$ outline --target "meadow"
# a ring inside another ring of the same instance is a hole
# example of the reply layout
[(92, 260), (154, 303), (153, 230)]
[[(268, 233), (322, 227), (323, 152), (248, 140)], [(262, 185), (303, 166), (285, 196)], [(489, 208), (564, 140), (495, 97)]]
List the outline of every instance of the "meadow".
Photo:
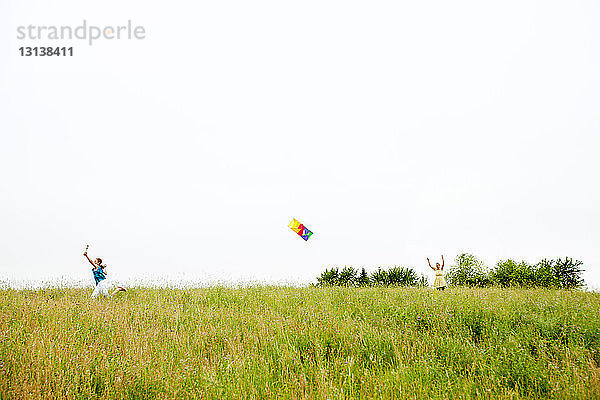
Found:
[(243, 398), (382, 398), (405, 399), (487, 398), (494, 399), (545, 398), (600, 399), (600, 293), (546, 289), (450, 288), (440, 293), (429, 288), (369, 287), (363, 288), (258, 286), (254, 287), (162, 288), (134, 288), (111, 299), (90, 300), (91, 289), (59, 288), (31, 290), (0, 289), (0, 399), (105, 399), (168, 398), (230, 399)]

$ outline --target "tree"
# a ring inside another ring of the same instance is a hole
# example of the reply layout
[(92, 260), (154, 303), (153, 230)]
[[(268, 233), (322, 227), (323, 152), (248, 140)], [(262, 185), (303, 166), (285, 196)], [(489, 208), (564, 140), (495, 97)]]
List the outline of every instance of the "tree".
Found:
[(338, 282), (339, 272), (338, 268), (333, 268), (333, 266), (330, 270), (326, 268), (324, 272), (322, 272), (320, 277), (317, 278), (318, 284), (318, 285), (323, 286), (331, 286), (338, 285)]
[(535, 269), (535, 278), (537, 286), (548, 287), (556, 287), (556, 288), (560, 287), (559, 281), (555, 273), (554, 269), (555, 261), (551, 260), (544, 259), (536, 264)]
[(388, 284), (392, 285), (405, 286), (411, 286), (416, 285), (418, 280), (416, 272), (412, 268), (400, 267), (394, 267), (389, 269), (387, 273), (387, 278)]
[(340, 273), (339, 272), (338, 280), (338, 284), (341, 285), (346, 286), (350, 286), (355, 284), (357, 279), (357, 271), (355, 268), (351, 267), (344, 267)]
[(540, 286), (561, 288), (566, 289), (575, 289), (583, 286), (584, 281), (581, 275), (584, 270), (581, 268), (584, 262), (576, 260), (575, 262), (572, 258), (566, 257), (563, 259), (550, 260), (544, 259), (536, 265), (536, 281)]
[(574, 289), (583, 286), (584, 281), (581, 275), (584, 270), (581, 267), (584, 263), (578, 260), (574, 261), (572, 258), (566, 257), (564, 260), (560, 259), (554, 260), (552, 264), (553, 270), (554, 280), (558, 285), (558, 287), (565, 289)]
[(363, 267), (360, 274), (357, 279), (357, 284), (360, 286), (369, 286), (371, 282), (365, 268)]
[(506, 260), (500, 260), (497, 264), (495, 268), (490, 274), (490, 278), (493, 282), (493, 283), (503, 287), (517, 286), (526, 287), (536, 286), (538, 285), (536, 277), (536, 268), (523, 261), (519, 263), (510, 259)]
[(483, 263), (473, 255), (466, 253), (464, 253), (457, 256), (454, 263), (450, 268), (446, 276), (448, 283), (452, 285), (462, 286), (481, 287), (488, 286), (491, 282), (491, 281), (488, 275), (487, 269)]
[(389, 284), (388, 275), (387, 271), (383, 270), (380, 266), (377, 271), (373, 272), (371, 276), (371, 280), (372, 284), (377, 285), (387, 285)]

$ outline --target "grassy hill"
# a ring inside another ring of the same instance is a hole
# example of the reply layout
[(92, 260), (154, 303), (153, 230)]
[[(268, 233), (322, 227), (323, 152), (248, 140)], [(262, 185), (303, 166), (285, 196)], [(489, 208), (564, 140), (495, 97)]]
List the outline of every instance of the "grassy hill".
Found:
[(134, 288), (112, 299), (90, 300), (91, 289), (0, 290), (0, 399), (52, 398), (332, 398), (600, 398), (600, 293), (548, 290), (470, 289), (453, 288), (439, 293), (427, 288), (310, 288), (264, 287), (234, 288), (213, 287), (200, 289)]

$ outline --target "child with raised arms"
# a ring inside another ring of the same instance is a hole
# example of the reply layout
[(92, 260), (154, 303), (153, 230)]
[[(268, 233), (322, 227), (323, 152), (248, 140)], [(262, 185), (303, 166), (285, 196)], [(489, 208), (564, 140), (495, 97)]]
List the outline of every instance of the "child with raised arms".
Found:
[(442, 264), (440, 267), (440, 263), (436, 263), (436, 267), (434, 268), (431, 264), (429, 258), (427, 258), (428, 263), (431, 269), (435, 270), (435, 275), (434, 288), (438, 289), (439, 290), (444, 290), (446, 286), (444, 275), (443, 276), (444, 261), (443, 254), (442, 257)]
[(119, 286), (112, 292), (114, 293), (109, 294), (109, 288), (110, 284), (107, 278), (106, 265), (102, 263), (102, 258), (96, 258), (93, 262), (89, 257), (87, 253), (88, 246), (83, 254), (92, 265), (93, 266), (92, 271), (96, 285), (91, 297), (95, 298), (100, 295), (110, 297), (118, 292), (127, 290), (120, 286)]

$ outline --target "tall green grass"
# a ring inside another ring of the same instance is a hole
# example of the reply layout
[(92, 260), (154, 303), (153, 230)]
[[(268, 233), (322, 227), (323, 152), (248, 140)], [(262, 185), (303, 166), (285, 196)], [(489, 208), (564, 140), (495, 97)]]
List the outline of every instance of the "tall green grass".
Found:
[(90, 289), (0, 290), (0, 399), (42, 398), (97, 399), (113, 398), (445, 398), (600, 398), (600, 295), (595, 293), (533, 289), (450, 289), (439, 293), (426, 288), (319, 288), (257, 287), (235, 288), (216, 287), (199, 289), (135, 288), (112, 299), (90, 300)]

